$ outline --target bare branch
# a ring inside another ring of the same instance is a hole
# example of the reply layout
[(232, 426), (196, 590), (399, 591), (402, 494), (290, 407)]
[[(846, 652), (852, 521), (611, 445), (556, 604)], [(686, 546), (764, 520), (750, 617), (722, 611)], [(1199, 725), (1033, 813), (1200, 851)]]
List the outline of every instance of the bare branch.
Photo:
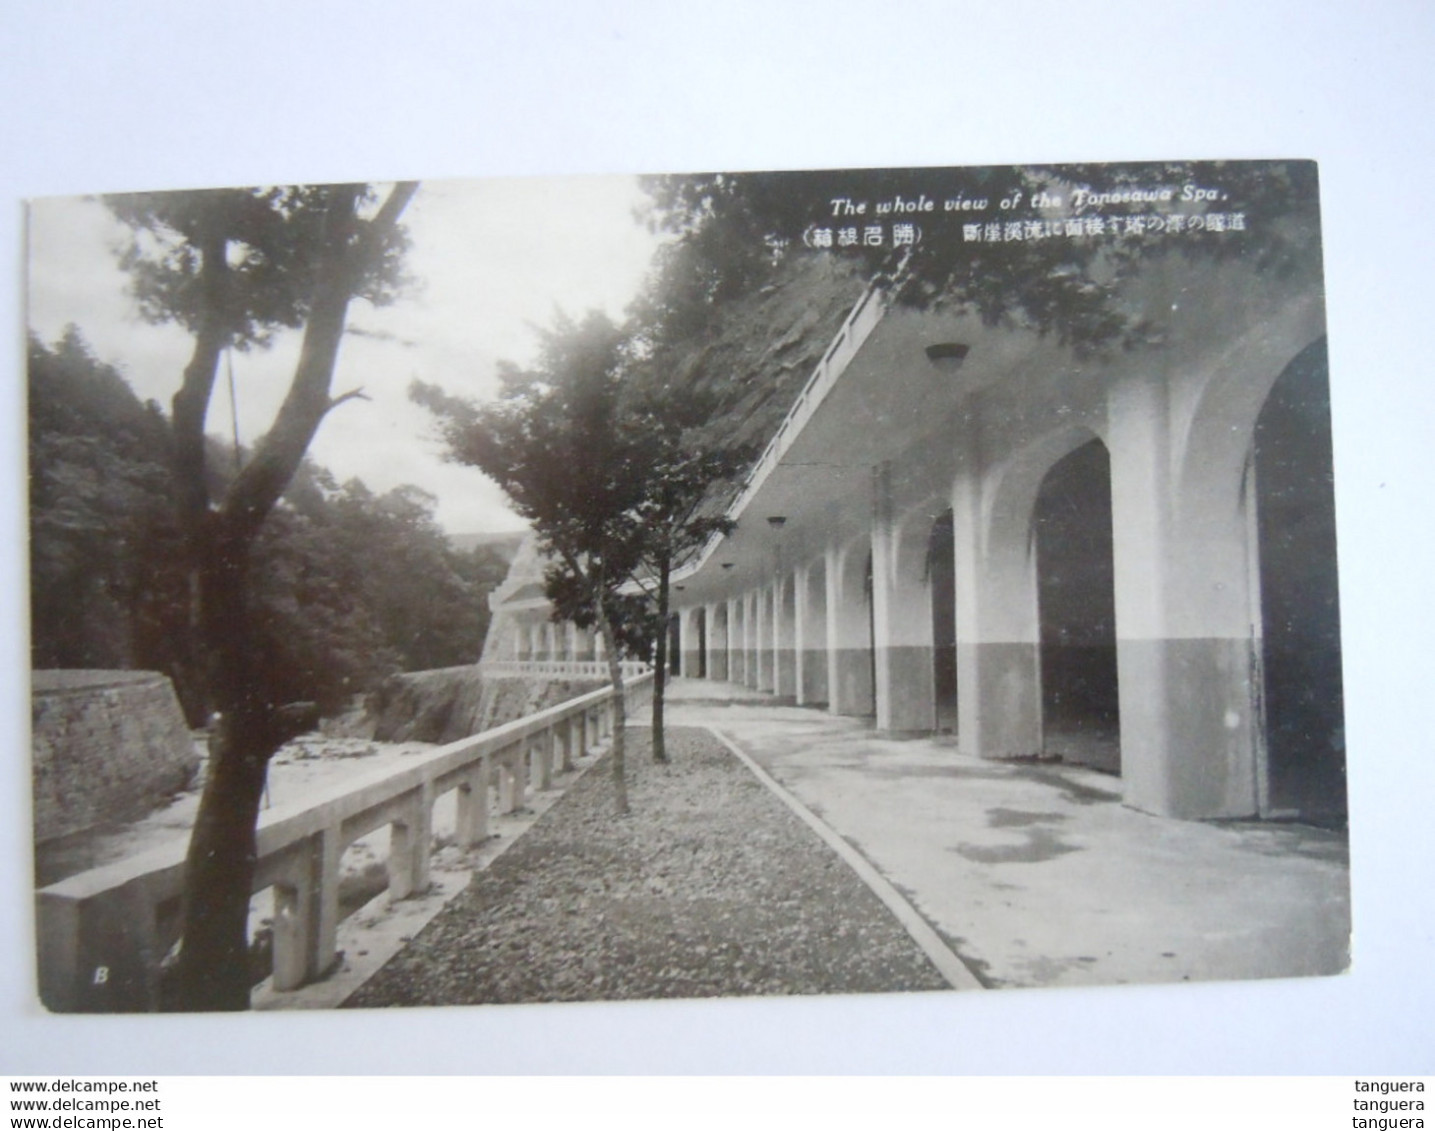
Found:
[(325, 415), (339, 402), (328, 396), (349, 304), (354, 296), (365, 255), (371, 254), (395, 223), (418, 185), (407, 181), (395, 187), (374, 221), (362, 227), (357, 250), (350, 238), (359, 224), (355, 211), (363, 187), (355, 185), (336, 186), (331, 190), (329, 236), (319, 253), (315, 271), (319, 284), (313, 297), (296, 370), (286, 399), (251, 463), (233, 483), (223, 506), (226, 519), (253, 534), (289, 483)]
[(396, 182), (391, 193), (370, 225), (369, 231), (375, 235), (381, 236), (389, 229), (396, 225), (400, 217), (419, 187), (419, 182), (415, 181)]
[(225, 257), (227, 240), (212, 224), (204, 233), (200, 242), (201, 274), (206, 299), (204, 323), (196, 335), (193, 354), (184, 372), (181, 386), (172, 400), (174, 442), (174, 475), (179, 512), (189, 538), (198, 538), (198, 527), (209, 507), (204, 426), (222, 352), (229, 341), (226, 297), (229, 286), (229, 272)]
[(361, 388), (357, 388), (330, 399), (326, 412), (334, 409), (347, 401), (356, 400), (373, 401)]

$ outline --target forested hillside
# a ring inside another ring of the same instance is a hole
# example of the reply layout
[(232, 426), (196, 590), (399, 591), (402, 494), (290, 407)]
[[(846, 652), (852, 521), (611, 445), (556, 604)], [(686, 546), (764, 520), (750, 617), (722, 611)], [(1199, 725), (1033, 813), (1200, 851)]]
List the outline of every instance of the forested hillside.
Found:
[[(662, 376), (685, 395), (711, 399), (718, 407), (713, 426), (735, 443), (765, 445), (791, 406), (869, 281), (859, 262), (832, 254), (794, 254), (768, 268), (761, 284), (717, 310), (704, 332), (674, 348), (672, 363)], [(639, 381), (653, 378), (640, 369), (634, 376)]]
[[(201, 699), (189, 631), (190, 600), (172, 499), (168, 458), (169, 430), (159, 405), (141, 403), (115, 368), (96, 359), (73, 327), (53, 346), (30, 340), (28, 373), (31, 534), (31, 660), (35, 668), (137, 668), (170, 674), (192, 723), (203, 721), (209, 708)], [(325, 470), (306, 462), (263, 531), (256, 560), (253, 597), (273, 663), (269, 675), (278, 702), (314, 701), (329, 711), (393, 673), (477, 662), (488, 623), (487, 594), (507, 570), (502, 553), (488, 546), (456, 550), (433, 519), (433, 499), (419, 489), (402, 487), (378, 496), (356, 480), (339, 485)], [(235, 452), (212, 452), (216, 492), (235, 466)]]

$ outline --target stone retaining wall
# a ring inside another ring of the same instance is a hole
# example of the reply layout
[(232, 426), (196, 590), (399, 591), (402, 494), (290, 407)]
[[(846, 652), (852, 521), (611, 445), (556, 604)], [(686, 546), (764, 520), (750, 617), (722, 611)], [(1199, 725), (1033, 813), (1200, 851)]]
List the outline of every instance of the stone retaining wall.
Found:
[(605, 679), (567, 679), (549, 676), (484, 676), (480, 664), (463, 667), (399, 674), (388, 681), (372, 699), (369, 710), (373, 739), (389, 742), (418, 741), (448, 743), (511, 722), (607, 684)]
[(32, 756), (35, 842), (39, 844), (113, 822), (131, 820), (143, 815), (190, 781), (200, 761), (169, 679), (154, 672), (51, 670), (32, 673)]

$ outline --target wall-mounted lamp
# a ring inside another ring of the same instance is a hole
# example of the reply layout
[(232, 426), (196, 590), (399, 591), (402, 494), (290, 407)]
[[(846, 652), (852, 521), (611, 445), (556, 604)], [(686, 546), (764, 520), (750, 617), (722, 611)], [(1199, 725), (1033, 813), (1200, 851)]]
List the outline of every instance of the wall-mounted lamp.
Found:
[(769, 516), (766, 521), (772, 529), (779, 530), (784, 526), (787, 520), (786, 516), (777, 515), (779, 516)]
[(734, 562), (723, 562), (720, 567), (724, 570), (731, 570), (734, 566)]
[(955, 342), (945, 342), (927, 346), (925, 352), (930, 363), (939, 370), (946, 373), (953, 373), (960, 369), (970, 350), (967, 344)]

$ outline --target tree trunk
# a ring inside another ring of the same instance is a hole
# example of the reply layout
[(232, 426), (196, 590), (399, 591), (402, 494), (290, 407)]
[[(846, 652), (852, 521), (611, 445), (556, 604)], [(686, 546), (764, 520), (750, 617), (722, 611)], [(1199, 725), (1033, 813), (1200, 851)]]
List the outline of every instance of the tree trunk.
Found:
[(185, 1011), (245, 1010), (249, 1008), (251, 986), (248, 941), (248, 913), (256, 860), (256, 825), (271, 751), (236, 721), (219, 720), (211, 737), (208, 775), (186, 862), (183, 938), (175, 980), (175, 1007)]
[(209, 691), (218, 712), (212, 722), (207, 778), (186, 858), (182, 941), (175, 981), (176, 1007), (184, 1011), (243, 1010), (249, 1007), (248, 912), (256, 862), (256, 826), (270, 758), (283, 742), (274, 707), (264, 689), (259, 657), (255, 652), (246, 594), (250, 541), (233, 537), (216, 515), (206, 526), (199, 571), (201, 635), (210, 659)]
[(621, 665), (621, 660), (609, 615), (600, 598), (597, 611), (600, 631), (604, 641), (610, 681), (614, 694), (614, 715), (612, 748), (610, 753), (617, 811), (618, 815), (625, 816), (630, 813), (625, 776), (625, 745), (626, 711), (624, 682)]
[(658, 592), (658, 612), (659, 630), (656, 650), (651, 719), (653, 761), (657, 763), (667, 763), (664, 727), (664, 708), (668, 661), (670, 584), (671, 562), (665, 555), (660, 562)]
[(334, 186), (329, 193), (327, 237), (314, 262), (315, 285), (294, 377), (275, 422), (216, 510), (210, 508), (205, 471), (204, 421), (222, 346), (226, 341), (224, 239), (212, 239), (202, 247), (209, 308), (180, 392), (174, 397), (175, 465), (178, 504), (197, 585), (198, 632), (209, 702), (215, 708), (206, 783), (186, 857), (181, 951), (175, 977), (175, 1008), (184, 1011), (241, 1010), (249, 1008), (248, 912), (256, 866), (256, 826), (270, 758), (293, 733), (268, 688), (265, 658), (257, 654), (247, 594), (250, 553), (265, 521), (289, 483), (325, 415), (350, 395), (332, 399), (330, 391), (348, 307), (360, 277), (362, 260), (396, 221), (417, 186), (398, 184), (363, 237), (356, 235), (359, 186)]

